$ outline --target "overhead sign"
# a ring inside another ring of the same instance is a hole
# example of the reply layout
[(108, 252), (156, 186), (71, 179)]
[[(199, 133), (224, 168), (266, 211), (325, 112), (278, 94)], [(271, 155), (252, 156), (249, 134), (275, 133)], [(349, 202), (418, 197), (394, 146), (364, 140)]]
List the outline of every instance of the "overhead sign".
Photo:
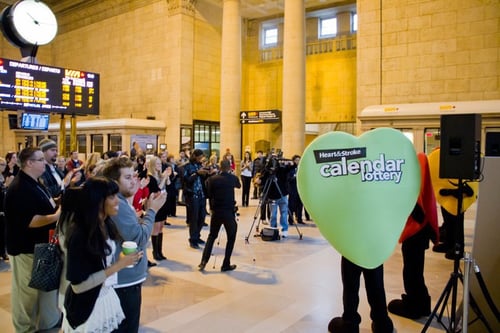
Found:
[(22, 62), (8, 59), (0, 58), (0, 109), (22, 110), (51, 113), (89, 115), (99, 115), (99, 74), (83, 71)]
[(273, 123), (277, 123), (281, 122), (281, 111), (277, 110), (262, 110), (258, 111), (244, 111), (240, 112), (240, 124), (258, 124)]

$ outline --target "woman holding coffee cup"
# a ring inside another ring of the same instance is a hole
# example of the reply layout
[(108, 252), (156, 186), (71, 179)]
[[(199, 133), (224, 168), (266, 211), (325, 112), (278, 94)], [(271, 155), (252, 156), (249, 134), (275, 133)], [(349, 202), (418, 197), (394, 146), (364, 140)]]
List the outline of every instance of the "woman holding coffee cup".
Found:
[(65, 293), (63, 332), (91, 332), (97, 329), (101, 332), (110, 332), (117, 328), (124, 317), (119, 300), (112, 286), (117, 283), (117, 275), (118, 271), (136, 263), (144, 253), (135, 249), (126, 255), (122, 254), (117, 262), (113, 260), (117, 242), (122, 242), (122, 238), (109, 217), (118, 214), (118, 185), (114, 182), (101, 177), (91, 177), (83, 184), (80, 214), (76, 215), (68, 230), (66, 239), (67, 255), (67, 278), (70, 283)]

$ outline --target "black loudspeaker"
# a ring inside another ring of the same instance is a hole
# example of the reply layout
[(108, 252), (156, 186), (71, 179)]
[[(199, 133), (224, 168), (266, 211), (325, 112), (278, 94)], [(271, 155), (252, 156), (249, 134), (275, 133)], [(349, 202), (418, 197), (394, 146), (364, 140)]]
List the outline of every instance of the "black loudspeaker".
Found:
[(480, 148), (481, 126), (481, 115), (477, 114), (465, 114), (461, 115), (441, 115), (440, 166), (440, 170), (439, 174), (440, 178), (478, 179), (480, 175)]
[(500, 132), (488, 132), (487, 134), (486, 132), (485, 145), (485, 156), (500, 156)]

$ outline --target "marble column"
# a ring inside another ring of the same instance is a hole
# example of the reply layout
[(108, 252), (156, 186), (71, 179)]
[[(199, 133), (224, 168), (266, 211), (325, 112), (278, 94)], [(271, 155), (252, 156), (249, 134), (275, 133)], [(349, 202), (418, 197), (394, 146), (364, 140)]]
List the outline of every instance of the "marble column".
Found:
[(193, 87), (194, 41), (194, 24), (195, 6), (196, 0), (167, 0), (168, 8), (168, 19), (167, 21), (169, 34), (165, 36), (166, 46), (165, 50), (169, 52), (165, 54), (167, 65), (166, 79), (162, 78), (162, 73), (154, 73), (155, 79), (162, 80), (166, 83), (167, 104), (163, 116), (158, 120), (163, 120), (166, 124), (165, 142), (170, 153), (177, 155), (180, 148), (180, 124), (193, 124)]
[(305, 143), (305, 15), (304, 0), (285, 0), (284, 17), (283, 65), (283, 101), (282, 124), (282, 148), (285, 157), (290, 157), (295, 154), (302, 155)]
[(240, 0), (223, 0), (223, 7), (221, 53), (221, 73), (220, 106), (221, 154), (225, 152), (226, 148), (230, 148), (235, 159), (239, 159), (241, 155), (241, 126), (239, 122), (239, 115), (241, 107), (241, 25), (240, 4)]

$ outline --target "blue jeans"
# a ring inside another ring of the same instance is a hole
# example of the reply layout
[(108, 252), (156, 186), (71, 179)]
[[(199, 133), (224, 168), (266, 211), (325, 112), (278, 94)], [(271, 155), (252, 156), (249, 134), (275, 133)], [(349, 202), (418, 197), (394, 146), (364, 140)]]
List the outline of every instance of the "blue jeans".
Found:
[(271, 227), (276, 228), (277, 226), (277, 211), (279, 207), (280, 217), (280, 224), (283, 232), (284, 231), (288, 231), (288, 200), (287, 196), (284, 196), (279, 199), (275, 200), (271, 200), (271, 214), (270, 223)]

